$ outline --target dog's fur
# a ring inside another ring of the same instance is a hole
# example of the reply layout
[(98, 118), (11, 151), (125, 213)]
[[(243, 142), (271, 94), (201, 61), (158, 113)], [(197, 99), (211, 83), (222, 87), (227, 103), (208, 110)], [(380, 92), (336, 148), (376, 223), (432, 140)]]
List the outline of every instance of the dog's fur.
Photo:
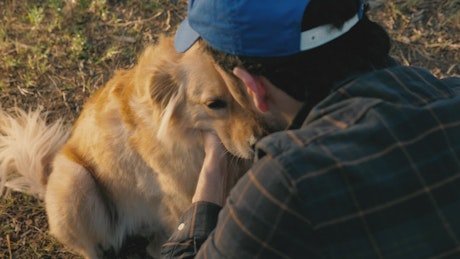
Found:
[(204, 157), (201, 130), (211, 130), (216, 132), (229, 152), (240, 159), (234, 159), (241, 170), (229, 184), (233, 185), (247, 166), (247, 158), (251, 157), (250, 145), (264, 130), (258, 117), (252, 112), (248, 103), (249, 96), (226, 74), (222, 72), (202, 50), (199, 43), (184, 54), (179, 54), (174, 51), (171, 38), (162, 38), (159, 44), (147, 48), (134, 69), (117, 71), (113, 78), (87, 101), (81, 114), (69, 134), (62, 121), (47, 125), (40, 110), (25, 112), (19, 109), (15, 113), (0, 111), (0, 166), (1, 188), (6, 187), (44, 197), (51, 232), (58, 240), (87, 258), (101, 258), (108, 250), (118, 251), (127, 236), (142, 235), (151, 238), (150, 249), (154, 255), (178, 222), (178, 218), (190, 204)]

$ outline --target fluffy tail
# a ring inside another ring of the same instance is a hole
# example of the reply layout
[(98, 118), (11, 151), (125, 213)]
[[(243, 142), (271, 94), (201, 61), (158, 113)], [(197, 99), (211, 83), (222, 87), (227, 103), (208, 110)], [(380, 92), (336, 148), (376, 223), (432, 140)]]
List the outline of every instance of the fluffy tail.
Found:
[(67, 139), (69, 134), (68, 128), (63, 124), (62, 119), (50, 124), (46, 123), (46, 113), (44, 113), (42, 108), (32, 111), (26, 112), (16, 107), (10, 114), (0, 109), (0, 196), (11, 190), (22, 192), (43, 198), (48, 174), (50, 173), (52, 160)]

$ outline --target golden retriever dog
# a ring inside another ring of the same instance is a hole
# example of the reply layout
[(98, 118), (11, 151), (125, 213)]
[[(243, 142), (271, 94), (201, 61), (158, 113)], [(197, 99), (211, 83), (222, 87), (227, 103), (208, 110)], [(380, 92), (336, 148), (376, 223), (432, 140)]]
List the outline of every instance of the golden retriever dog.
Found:
[(152, 257), (158, 255), (160, 245), (164, 242), (178, 222), (178, 218), (190, 205), (204, 157), (201, 132), (207, 130), (215, 132), (231, 155), (235, 157), (235, 166), (238, 170), (229, 185), (233, 185), (246, 169), (252, 151), (250, 147), (265, 129), (259, 118), (248, 105), (248, 94), (240, 88), (228, 74), (223, 73), (203, 51), (201, 44), (195, 44), (193, 48), (183, 54), (176, 53), (172, 45), (172, 39), (163, 37), (156, 46), (147, 47), (134, 68), (126, 70), (117, 71), (112, 79), (88, 99), (79, 117), (69, 131), (61, 120), (47, 125), (44, 112), (39, 110), (26, 112), (19, 110), (0, 113), (0, 167), (1, 187), (34, 194), (44, 199), (51, 233), (61, 242), (86, 258), (101, 258), (120, 249), (127, 237), (139, 235), (149, 238), (150, 242), (148, 249)]

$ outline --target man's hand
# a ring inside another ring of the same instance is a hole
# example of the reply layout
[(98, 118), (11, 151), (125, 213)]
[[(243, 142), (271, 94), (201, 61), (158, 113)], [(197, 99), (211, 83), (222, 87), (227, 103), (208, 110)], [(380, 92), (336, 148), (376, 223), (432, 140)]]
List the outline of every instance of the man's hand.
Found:
[(205, 157), (198, 181), (195, 193), (192, 199), (192, 202), (206, 201), (214, 203), (220, 206), (224, 205), (226, 197), (228, 193), (227, 187), (228, 173), (233, 173), (228, 171), (228, 165), (229, 163), (226, 149), (222, 144), (220, 140), (214, 133), (208, 132), (203, 132), (202, 134), (204, 143), (205, 153)]

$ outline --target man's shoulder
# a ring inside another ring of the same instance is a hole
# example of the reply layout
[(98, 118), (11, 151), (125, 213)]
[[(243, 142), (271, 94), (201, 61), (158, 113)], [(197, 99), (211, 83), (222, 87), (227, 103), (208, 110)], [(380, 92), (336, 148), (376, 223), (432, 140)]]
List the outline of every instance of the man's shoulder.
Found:
[[(269, 135), (258, 142), (256, 149), (259, 158), (267, 154), (273, 157), (278, 157), (284, 161), (291, 161), (301, 154), (309, 154), (306, 158), (320, 160), (328, 152), (335, 155), (337, 160), (359, 159), (360, 156), (366, 156), (372, 152), (379, 152), (398, 140), (392, 138), (382, 142), (374, 141), (378, 138), (382, 139), (393, 134), (409, 135), (418, 133), (433, 127), (440, 127), (453, 121), (460, 121), (460, 116), (454, 113), (451, 108), (460, 109), (460, 98), (453, 89), (456, 80), (449, 81), (441, 80), (433, 76), (429, 71), (419, 68), (398, 66), (363, 75), (344, 84), (323, 101), (313, 108), (299, 129), (279, 132)], [(434, 114), (438, 117), (438, 121), (431, 119)]]
[(323, 106), (327, 106), (339, 99), (362, 98), (368, 98), (379, 99), (388, 102), (392, 102), (396, 104), (422, 105), (440, 99), (453, 97), (456, 94), (453, 88), (457, 85), (460, 78), (442, 79), (435, 76), (429, 71), (423, 68), (406, 66), (395, 66), (388, 68), (370, 72), (356, 77), (343, 84), (340, 84), (335, 87), (330, 99), (323, 102)]

